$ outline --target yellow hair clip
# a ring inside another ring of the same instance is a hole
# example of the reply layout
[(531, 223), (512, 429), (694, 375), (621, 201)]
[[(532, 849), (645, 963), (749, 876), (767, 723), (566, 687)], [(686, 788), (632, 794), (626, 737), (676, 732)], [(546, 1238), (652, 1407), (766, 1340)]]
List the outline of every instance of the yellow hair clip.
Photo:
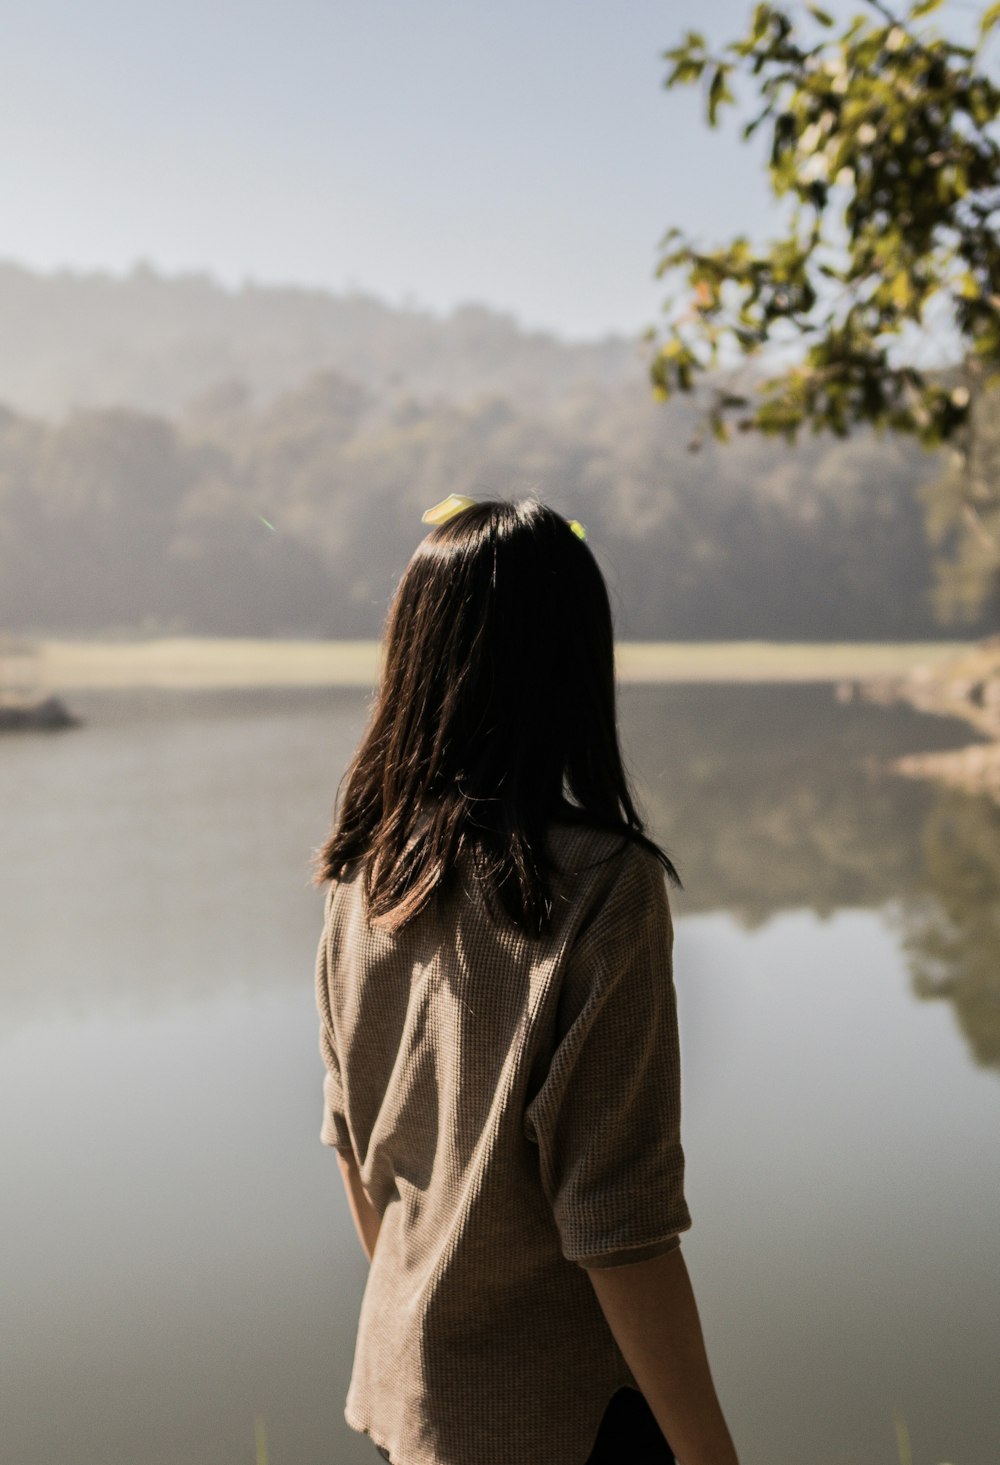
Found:
[(450, 495), (424, 512), (421, 519), (422, 523), (438, 526), (443, 524), (460, 512), (475, 505), (476, 500), (457, 494)]
[[(424, 512), (421, 518), (422, 523), (438, 526), (444, 524), (454, 516), (477, 503), (475, 499), (457, 494), (451, 494), (444, 499)], [(568, 522), (568, 526), (581, 541), (586, 541), (586, 530), (583, 524), (574, 519)]]

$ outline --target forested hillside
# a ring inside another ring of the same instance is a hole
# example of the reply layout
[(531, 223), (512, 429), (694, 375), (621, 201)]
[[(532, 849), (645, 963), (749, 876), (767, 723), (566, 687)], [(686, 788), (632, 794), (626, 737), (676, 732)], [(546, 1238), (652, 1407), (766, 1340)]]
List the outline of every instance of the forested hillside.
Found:
[[(0, 627), (27, 633), (205, 632), (218, 634), (364, 636), (377, 634), (395, 578), (422, 533), (420, 511), (453, 490), (476, 497), (536, 494), (587, 525), (589, 543), (610, 576), (622, 636), (638, 638), (916, 639), (943, 635), (930, 603), (933, 568), (916, 485), (940, 472), (940, 464), (911, 445), (867, 436), (810, 439), (796, 449), (751, 437), (689, 453), (692, 403), (655, 404), (635, 363), (639, 345), (570, 346), (526, 335), (487, 311), (472, 312), (479, 334), (463, 356), (457, 314), (444, 323), (368, 301), (340, 341), (335, 323), (351, 302), (318, 296), (315, 356), (321, 367), (281, 385), (306, 359), (302, 292), (259, 291), (257, 355), (226, 334), (226, 310), (239, 299), (206, 282), (49, 280), (6, 269), (30, 283), (15, 331), (0, 320), (0, 379), (7, 383), (8, 405), (0, 414)], [(146, 351), (143, 384), (132, 394), (123, 376), (118, 406), (68, 409), (59, 384), (84, 371), (87, 312), (93, 310), (92, 399), (105, 399), (115, 379), (101, 353), (114, 332), (124, 354)], [(201, 376), (204, 389), (181, 398), (176, 364), (217, 329), (219, 347)], [(10, 341), (26, 341), (43, 315), (53, 341), (65, 321), (66, 350), (18, 356)], [(402, 381), (388, 379), (393, 333), (429, 362), (430, 390), (413, 356)], [(176, 350), (160, 360), (163, 411), (147, 410), (158, 339), (172, 331)], [(159, 298), (144, 341), (135, 291)], [(976, 635), (987, 620), (943, 631)], [(27, 411), (31, 400), (53, 403), (51, 412)], [(204, 295), (200, 337), (194, 299)], [(323, 358), (336, 341), (340, 366)], [(104, 292), (107, 321), (94, 301)]]
[(76, 407), (126, 404), (172, 417), (221, 381), (239, 380), (259, 399), (271, 399), (321, 369), (335, 368), (379, 394), (407, 391), (425, 397), (465, 398), (491, 391), (519, 401), (555, 402), (578, 384), (606, 384), (644, 377), (639, 343), (620, 339), (570, 345), (544, 333), (521, 331), (513, 317), (471, 303), (444, 319), (416, 308), (394, 307), (360, 291), (341, 295), (315, 289), (249, 285), (229, 291), (204, 275), (164, 276), (140, 265), (128, 277), (66, 273), (43, 275), (0, 261), (0, 403), (47, 417)]

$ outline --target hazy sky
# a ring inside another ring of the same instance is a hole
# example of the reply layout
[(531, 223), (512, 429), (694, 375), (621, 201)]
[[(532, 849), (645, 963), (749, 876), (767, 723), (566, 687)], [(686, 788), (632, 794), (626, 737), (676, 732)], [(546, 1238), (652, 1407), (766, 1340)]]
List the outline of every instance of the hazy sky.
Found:
[(663, 92), (661, 52), (694, 24), (716, 39), (735, 36), (752, 10), (747, 0), (448, 0), (126, 0), (32, 0), (7, 9), (0, 53), (0, 140), (3, 156), (0, 256), (46, 269), (66, 266), (123, 271), (142, 258), (168, 271), (207, 270), (222, 279), (366, 288), (385, 298), (444, 310), (471, 298), (514, 312), (523, 323), (577, 336), (639, 329), (654, 320), (663, 291), (653, 277), (657, 240), (673, 222), (710, 236), (767, 227), (767, 197), (755, 150), (740, 145), (734, 119), (716, 135), (706, 131), (695, 91)]

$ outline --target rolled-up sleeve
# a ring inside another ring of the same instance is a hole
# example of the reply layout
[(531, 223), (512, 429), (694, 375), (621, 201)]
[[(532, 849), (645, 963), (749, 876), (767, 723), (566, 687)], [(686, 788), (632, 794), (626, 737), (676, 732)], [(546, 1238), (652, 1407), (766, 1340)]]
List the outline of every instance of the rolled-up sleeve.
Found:
[(661, 867), (649, 853), (635, 846), (623, 859), (621, 872), (583, 936), (568, 956), (557, 1028), (558, 1040), (544, 1081), (525, 1111), (525, 1134), (538, 1145), (541, 1182), (552, 1209), (565, 1258), (585, 1267), (617, 1266), (646, 1259), (677, 1247), (680, 1233), (692, 1224), (684, 1196), (684, 1161), (680, 1129), (680, 1057), (672, 963), (673, 929)]
[(323, 1115), (320, 1137), (322, 1143), (345, 1153), (354, 1153), (346, 1116), (342, 1079), (335, 1043), (329, 991), (329, 921), (330, 900), (328, 895), (324, 928), (317, 952), (315, 976), (317, 1010), (320, 1018), (319, 1046), (325, 1069), (323, 1084)]

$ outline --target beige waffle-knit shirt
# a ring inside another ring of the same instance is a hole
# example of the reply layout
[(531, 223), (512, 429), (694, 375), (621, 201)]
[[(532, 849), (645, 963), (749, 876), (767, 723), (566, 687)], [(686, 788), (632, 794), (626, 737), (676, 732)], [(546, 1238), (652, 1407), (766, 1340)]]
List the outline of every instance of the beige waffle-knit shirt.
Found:
[(330, 884), (316, 972), (325, 1076), (322, 1142), (353, 1153), (381, 1225), (362, 1303), (345, 1419), (390, 1452), (394, 1465), (584, 1465), (612, 1393), (636, 1382), (614, 1340), (584, 1267), (613, 1266), (646, 1259), (675, 1247), (690, 1219), (683, 1192), (678, 1039), (672, 974), (672, 927), (662, 868), (643, 848), (594, 831), (557, 827), (550, 845), (565, 873), (556, 878), (554, 925), (540, 941), (492, 923), (468, 865), (462, 864), (453, 891), (395, 935), (368, 926), (359, 875)]

